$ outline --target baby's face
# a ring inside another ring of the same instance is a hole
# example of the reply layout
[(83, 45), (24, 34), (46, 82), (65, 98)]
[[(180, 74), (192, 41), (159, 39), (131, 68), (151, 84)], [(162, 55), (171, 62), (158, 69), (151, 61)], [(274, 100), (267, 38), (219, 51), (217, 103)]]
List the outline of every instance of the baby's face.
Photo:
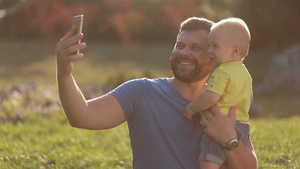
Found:
[(233, 50), (230, 40), (229, 42), (230, 38), (226, 33), (226, 32), (218, 28), (211, 30), (208, 36), (208, 53), (212, 63), (213, 67), (215, 68), (219, 66), (224, 63), (226, 63), (232, 61), (232, 50)]

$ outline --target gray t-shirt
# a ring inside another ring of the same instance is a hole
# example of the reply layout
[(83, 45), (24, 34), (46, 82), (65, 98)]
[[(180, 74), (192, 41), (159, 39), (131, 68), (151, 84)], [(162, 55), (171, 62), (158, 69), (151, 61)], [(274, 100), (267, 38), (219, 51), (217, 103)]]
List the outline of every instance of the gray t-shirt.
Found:
[(184, 111), (186, 106), (189, 102), (182, 97), (169, 83), (167, 78), (151, 79), (144, 78), (142, 79), (137, 79), (126, 82), (118, 87), (110, 93), (116, 97), (122, 107), (127, 120), (133, 155), (133, 169), (198, 169), (199, 144), (200, 140), (200, 124), (197, 118), (192, 121), (189, 120), (184, 117)]

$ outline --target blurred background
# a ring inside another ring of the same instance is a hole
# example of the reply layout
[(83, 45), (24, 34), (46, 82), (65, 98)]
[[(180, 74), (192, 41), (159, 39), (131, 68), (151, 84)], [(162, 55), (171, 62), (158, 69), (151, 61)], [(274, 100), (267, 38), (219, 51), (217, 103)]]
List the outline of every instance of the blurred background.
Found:
[(110, 0), (85, 0), (84, 2), (80, 0), (50, 0), (46, 1), (34, 0), (0, 0), (1, 36), (2, 39), (40, 39), (55, 40), (63, 35), (70, 28), (70, 19), (77, 14), (84, 14), (85, 18), (84, 27), (85, 37), (89, 39), (115, 41), (122, 41), (125, 43), (131, 43), (141, 41), (165, 42), (170, 43), (174, 43), (174, 37), (177, 33), (179, 24), (185, 19), (192, 16), (204, 17), (212, 20), (216, 22), (227, 17), (240, 17), (246, 21), (252, 33), (252, 49), (264, 49), (268, 47), (273, 47), (278, 50), (288, 47), (293, 44), (299, 42), (300, 14), (300, 2), (297, 0), (288, 0), (284, 1), (276, 0), (268, 0), (264, 1), (256, 0), (183, 0)]
[[(240, 17), (248, 24), (252, 37), (250, 51), (245, 63), (253, 77), (254, 89), (254, 94), (259, 98), (281, 97), (287, 99), (299, 96), (300, 86), (300, 38), (300, 0), (250, 0), (126, 0), (0, 0), (0, 84), (17, 85), (26, 82), (34, 83), (55, 84), (55, 43), (69, 30), (73, 15), (84, 14), (83, 32), (85, 36), (84, 40), (88, 46), (83, 52), (86, 56), (85, 60), (77, 64), (74, 72), (80, 85), (85, 86), (92, 92), (97, 91), (106, 92), (128, 79), (145, 76), (151, 78), (170, 75), (168, 59), (173, 47), (180, 23), (189, 17), (195, 16), (207, 18), (216, 22), (227, 17)], [(299, 104), (299, 99), (293, 99), (292, 104)], [(294, 110), (292, 114), (298, 114)]]

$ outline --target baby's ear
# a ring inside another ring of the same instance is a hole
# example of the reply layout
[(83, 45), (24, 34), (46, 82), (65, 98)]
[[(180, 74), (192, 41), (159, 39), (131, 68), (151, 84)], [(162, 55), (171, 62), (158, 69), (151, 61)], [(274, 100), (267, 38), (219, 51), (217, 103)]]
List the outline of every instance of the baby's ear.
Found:
[(237, 58), (235, 57), (240, 57), (241, 55), (241, 46), (236, 44), (237, 45), (233, 45), (233, 46), (232, 50), (233, 48), (232, 53), (232, 57)]

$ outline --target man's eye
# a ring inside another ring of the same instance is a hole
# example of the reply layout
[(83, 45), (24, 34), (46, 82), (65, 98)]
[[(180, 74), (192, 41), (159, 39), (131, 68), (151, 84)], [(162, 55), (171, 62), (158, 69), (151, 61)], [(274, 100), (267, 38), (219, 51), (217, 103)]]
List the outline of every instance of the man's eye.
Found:
[(177, 44), (176, 47), (177, 48), (181, 49), (185, 46), (181, 44)]

